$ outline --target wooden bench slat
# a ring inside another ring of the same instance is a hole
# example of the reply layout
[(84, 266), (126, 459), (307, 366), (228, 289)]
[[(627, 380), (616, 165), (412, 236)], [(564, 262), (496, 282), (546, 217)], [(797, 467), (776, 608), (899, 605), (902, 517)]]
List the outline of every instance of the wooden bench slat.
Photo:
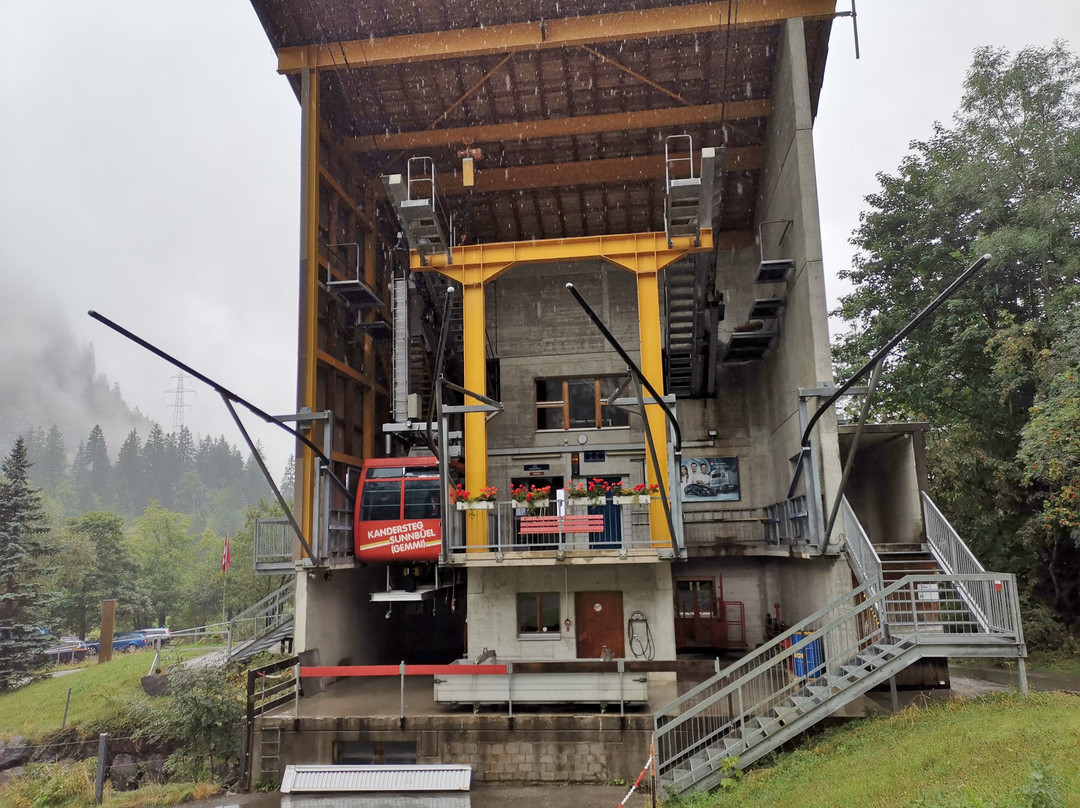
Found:
[(518, 533), (525, 535), (553, 533), (559, 533), (561, 528), (561, 533), (601, 533), (605, 531), (603, 514), (576, 514), (561, 517), (557, 516), (525, 516), (521, 518)]

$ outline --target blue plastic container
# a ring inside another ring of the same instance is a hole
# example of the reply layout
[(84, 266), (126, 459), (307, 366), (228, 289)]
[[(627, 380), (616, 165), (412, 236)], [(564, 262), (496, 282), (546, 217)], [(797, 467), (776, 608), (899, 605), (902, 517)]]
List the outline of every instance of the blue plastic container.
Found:
[[(793, 656), (793, 671), (795, 676), (802, 678), (816, 678), (824, 673), (822, 666), (823, 660), (822, 640), (818, 639), (810, 642), (801, 649), (797, 650)], [(806, 638), (811, 637), (813, 633), (795, 633), (791, 639), (794, 646)]]

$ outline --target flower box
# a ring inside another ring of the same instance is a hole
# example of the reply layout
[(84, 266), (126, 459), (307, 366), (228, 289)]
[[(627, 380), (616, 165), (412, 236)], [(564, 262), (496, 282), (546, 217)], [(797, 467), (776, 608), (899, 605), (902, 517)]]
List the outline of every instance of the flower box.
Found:
[(536, 499), (531, 502), (517, 502), (516, 507), (520, 509), (536, 510), (549, 507), (550, 503), (550, 499)]
[(457, 510), (493, 510), (495, 506), (495, 503), (490, 501), (475, 501), (471, 502), (459, 501), (455, 503)]
[(651, 496), (647, 494), (642, 494), (638, 495), (617, 495), (613, 496), (613, 503), (617, 505), (645, 505), (649, 504), (651, 500)]
[(572, 497), (567, 500), (571, 506), (582, 506), (595, 507), (606, 503), (606, 499), (602, 497)]

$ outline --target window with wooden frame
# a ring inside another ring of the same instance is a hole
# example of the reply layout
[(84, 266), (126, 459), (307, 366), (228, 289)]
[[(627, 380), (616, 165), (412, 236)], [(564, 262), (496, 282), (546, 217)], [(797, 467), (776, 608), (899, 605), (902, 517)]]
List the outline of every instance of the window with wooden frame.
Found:
[(535, 384), (536, 398), (536, 431), (555, 430), (614, 428), (629, 426), (629, 414), (627, 410), (609, 405), (608, 398), (617, 388), (622, 376), (606, 376), (594, 378), (537, 379)]
[(517, 594), (517, 630), (519, 635), (547, 635), (557, 639), (560, 635), (560, 604), (558, 592), (527, 592)]
[(712, 617), (717, 615), (718, 600), (715, 581), (710, 578), (681, 578), (676, 580), (676, 617)]

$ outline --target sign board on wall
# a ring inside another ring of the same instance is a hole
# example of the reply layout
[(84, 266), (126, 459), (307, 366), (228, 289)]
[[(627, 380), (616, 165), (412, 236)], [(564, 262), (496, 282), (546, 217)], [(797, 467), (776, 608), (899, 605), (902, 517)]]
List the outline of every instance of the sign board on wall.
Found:
[(709, 458), (682, 458), (679, 478), (683, 493), (683, 501), (688, 503), (712, 501), (738, 501), (741, 497), (737, 457), (713, 457)]

